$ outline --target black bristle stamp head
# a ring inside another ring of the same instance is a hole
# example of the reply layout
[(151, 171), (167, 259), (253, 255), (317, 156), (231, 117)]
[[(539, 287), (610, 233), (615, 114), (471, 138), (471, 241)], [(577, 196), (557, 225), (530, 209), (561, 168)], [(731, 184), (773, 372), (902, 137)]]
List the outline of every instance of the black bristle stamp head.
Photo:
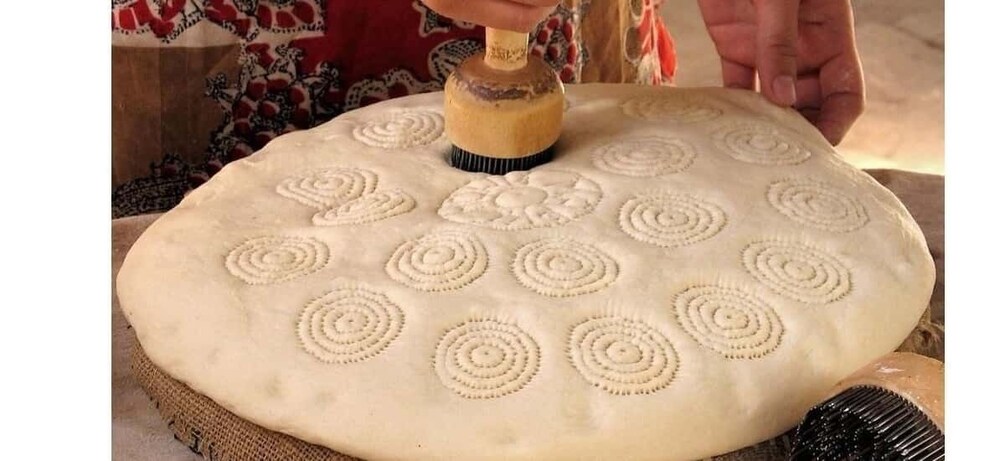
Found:
[(944, 434), (921, 410), (899, 395), (886, 389), (869, 386), (857, 386), (847, 390), (811, 409), (797, 429), (790, 460), (902, 460), (915, 461), (944, 459)]
[(504, 175), (513, 171), (526, 171), (551, 161), (554, 156), (554, 145), (540, 152), (525, 157), (506, 159), (482, 156), (452, 145), (450, 156), (450, 165), (463, 171), (485, 173), (493, 175)]

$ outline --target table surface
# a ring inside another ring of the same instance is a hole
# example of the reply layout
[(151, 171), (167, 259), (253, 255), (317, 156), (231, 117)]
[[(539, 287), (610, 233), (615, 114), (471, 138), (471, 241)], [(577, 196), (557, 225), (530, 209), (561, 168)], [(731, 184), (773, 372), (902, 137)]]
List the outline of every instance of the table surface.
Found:
[[(113, 294), (112, 313), (112, 450), (113, 460), (139, 460), (194, 461), (201, 458), (175, 439), (150, 400), (131, 376), (129, 366), (133, 343), (133, 333), (119, 307), (117, 298)], [(923, 230), (936, 265), (937, 279), (931, 302), (931, 321), (941, 327), (944, 322), (944, 177), (893, 170), (865, 170), (900, 198)], [(123, 259), (131, 246), (143, 231), (161, 215), (153, 214), (112, 220), (112, 243), (113, 285)], [(942, 347), (932, 355), (943, 360)]]

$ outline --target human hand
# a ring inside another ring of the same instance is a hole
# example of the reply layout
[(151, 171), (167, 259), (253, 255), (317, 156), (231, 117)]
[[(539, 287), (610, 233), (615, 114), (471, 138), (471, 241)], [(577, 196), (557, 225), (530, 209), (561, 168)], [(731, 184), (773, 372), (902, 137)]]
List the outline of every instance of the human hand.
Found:
[(521, 32), (529, 32), (553, 12), (560, 0), (422, 0), (428, 7), (440, 14), (456, 20), (470, 22), (493, 28)]
[(815, 125), (831, 144), (837, 145), (863, 112), (865, 103), (863, 74), (855, 42), (850, 0), (697, 0), (706, 26), (721, 58), (723, 85), (755, 90), (755, 73), (761, 83), (761, 91), (770, 101), (783, 106), (793, 106)]

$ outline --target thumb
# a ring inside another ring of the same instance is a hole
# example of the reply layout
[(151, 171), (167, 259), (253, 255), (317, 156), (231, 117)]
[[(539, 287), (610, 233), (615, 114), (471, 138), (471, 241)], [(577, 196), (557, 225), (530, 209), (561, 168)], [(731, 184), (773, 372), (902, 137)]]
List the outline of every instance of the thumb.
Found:
[(779, 105), (790, 106), (796, 103), (797, 49), (799, 0), (754, 0), (757, 13), (757, 69), (761, 84), (761, 91), (770, 100)]

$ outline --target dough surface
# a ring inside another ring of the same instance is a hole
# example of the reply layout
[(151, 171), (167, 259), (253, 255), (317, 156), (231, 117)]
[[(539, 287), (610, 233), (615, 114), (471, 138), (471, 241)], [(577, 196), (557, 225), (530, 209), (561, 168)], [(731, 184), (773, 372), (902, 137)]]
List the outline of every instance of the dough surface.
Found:
[(449, 143), (443, 135), (442, 93), (404, 97), (348, 113), (313, 129), (281, 136), (253, 156), (230, 164), (157, 222), (137, 241), (122, 266), (117, 286), (120, 303), (147, 354), (161, 369), (246, 420), (351, 455), (372, 459), (690, 459), (728, 452), (772, 437), (795, 425), (806, 410), (844, 376), (899, 345), (915, 325), (930, 298), (936, 272), (921, 232), (900, 202), (871, 178), (842, 161), (822, 137), (794, 111), (776, 108), (752, 92), (718, 89), (681, 89), (596, 84), (567, 86), (568, 107), (555, 161), (530, 171), (494, 177), (455, 170), (446, 165)]

